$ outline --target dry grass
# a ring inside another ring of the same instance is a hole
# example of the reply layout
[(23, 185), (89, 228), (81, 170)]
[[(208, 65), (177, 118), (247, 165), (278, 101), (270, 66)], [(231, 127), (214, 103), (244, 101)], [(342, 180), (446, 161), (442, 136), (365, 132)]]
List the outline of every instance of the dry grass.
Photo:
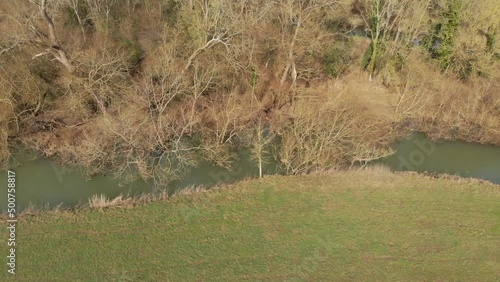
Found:
[[(190, 186), (185, 188), (176, 190), (171, 196), (171, 197), (175, 196), (184, 195), (190, 195), (198, 193), (200, 193), (208, 191), (208, 190), (206, 187), (202, 186)], [(224, 186), (223, 185), (219, 187), (219, 188)]]
[(381, 164), (374, 164), (376, 165), (371, 165), (362, 167), (360, 170), (361, 170), (364, 172), (370, 173), (375, 175), (380, 174), (387, 174), (392, 172), (391, 168), (389, 166)]
[(121, 195), (111, 200), (108, 198), (103, 194), (99, 195), (95, 195), (89, 198), (88, 205), (90, 209), (101, 209), (126, 204), (127, 200), (122, 197)]
[(400, 82), (391, 88), (395, 93), (395, 118), (398, 123), (407, 124), (415, 130), (423, 131), (433, 138), (458, 139), (470, 142), (495, 144), (500, 146), (500, 94), (497, 90), (499, 86), (498, 82), (499, 78), (496, 74), (488, 78), (479, 78), (468, 81), (462, 81), (448, 75), (440, 73), (436, 66), (425, 61), (425, 54), (415, 49), (408, 57), (408, 66), (400, 73)]
[[(114, 198), (115, 199), (110, 199), (103, 194), (99, 195), (95, 195), (89, 198), (87, 204), (82, 206), (77, 207), (74, 209), (81, 211), (88, 209), (95, 209), (102, 210), (107, 208), (118, 207), (129, 207), (147, 203), (156, 201), (160, 201), (169, 199), (173, 195), (169, 195), (165, 190), (161, 192), (148, 194), (144, 194), (137, 196), (126, 196), (120, 195)], [(203, 189), (194, 189), (186, 192), (186, 194), (199, 191)], [(183, 194), (182, 192), (178, 194)]]

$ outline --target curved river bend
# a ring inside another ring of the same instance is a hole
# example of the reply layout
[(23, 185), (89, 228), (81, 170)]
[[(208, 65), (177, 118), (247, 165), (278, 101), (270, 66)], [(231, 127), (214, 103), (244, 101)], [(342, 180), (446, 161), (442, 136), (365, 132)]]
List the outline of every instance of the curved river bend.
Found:
[[(119, 181), (107, 176), (98, 176), (88, 180), (76, 169), (61, 166), (50, 160), (41, 158), (34, 160), (21, 160), (22, 166), (15, 168), (17, 185), (16, 194), (16, 203), (18, 211), (27, 207), (30, 203), (37, 207), (54, 207), (63, 202), (64, 207), (87, 203), (90, 196), (97, 194), (104, 194), (110, 199), (122, 194), (136, 195), (153, 192), (155, 186), (143, 181), (138, 181), (124, 186), (120, 185)], [(395, 155), (373, 162), (389, 165), (393, 170), (444, 173), (483, 179), (500, 184), (500, 148), (486, 145), (470, 144), (460, 142), (440, 141), (433, 143), (428, 140), (424, 134), (414, 133), (411, 137), (392, 146), (396, 151)], [(172, 182), (167, 189), (170, 192), (187, 187), (201, 185), (208, 187), (221, 183), (229, 183), (249, 177), (255, 177), (259, 174), (257, 168), (251, 160), (248, 150), (241, 150), (239, 156), (239, 161), (235, 163), (232, 171), (212, 165), (206, 162), (202, 163), (191, 171), (183, 180)], [(0, 178), (3, 184), (0, 185), (0, 212), (5, 212), (7, 204), (7, 172), (1, 171)], [(273, 174), (278, 172), (277, 163), (270, 163), (264, 169), (264, 174)]]
[(395, 154), (377, 162), (388, 166), (395, 170), (404, 171), (409, 171), (443, 173), (465, 177), (478, 178), (490, 181), (494, 183), (500, 184), (500, 147), (452, 141), (442, 141), (432, 142), (422, 133), (413, 133), (409, 138), (393, 145), (396, 152)]

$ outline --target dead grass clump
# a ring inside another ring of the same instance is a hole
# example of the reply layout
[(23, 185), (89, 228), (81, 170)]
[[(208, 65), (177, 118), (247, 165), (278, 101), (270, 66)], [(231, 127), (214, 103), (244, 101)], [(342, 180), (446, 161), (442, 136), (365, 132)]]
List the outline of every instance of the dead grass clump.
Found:
[(392, 173), (392, 171), (390, 167), (386, 165), (380, 164), (376, 164), (374, 165), (370, 165), (362, 167), (361, 170), (362, 171), (370, 173), (376, 175), (380, 174), (381, 175), (387, 175), (388, 173)]
[[(148, 193), (136, 196), (127, 196), (119, 195), (113, 199), (107, 198), (105, 194), (98, 195), (94, 195), (88, 199), (88, 203), (86, 205), (76, 208), (79, 209), (83, 209), (83, 210), (87, 208), (92, 209), (97, 209), (101, 210), (106, 208), (117, 207), (121, 207), (134, 206), (147, 203), (166, 200), (172, 197), (173, 195), (169, 195), (167, 191), (161, 191), (156, 193)], [(185, 193), (188, 194), (203, 191), (204, 189), (197, 187), (193, 187), (192, 189), (188, 189)], [(184, 194), (182, 191), (178, 193), (174, 193), (174, 195)]]
[(89, 198), (88, 205), (89, 209), (101, 209), (116, 206), (128, 204), (126, 203), (130, 201), (129, 200), (121, 195), (111, 200), (108, 198), (103, 194), (99, 195), (95, 195)]
[(202, 186), (191, 186), (189, 187), (183, 188), (175, 191), (172, 195), (173, 196), (186, 195), (190, 195), (199, 193), (204, 192), (209, 190), (206, 187)]

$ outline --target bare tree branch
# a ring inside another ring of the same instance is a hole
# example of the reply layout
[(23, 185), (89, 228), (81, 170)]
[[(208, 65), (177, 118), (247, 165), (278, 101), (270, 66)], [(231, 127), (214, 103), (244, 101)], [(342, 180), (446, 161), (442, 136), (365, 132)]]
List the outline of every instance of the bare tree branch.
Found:
[[(53, 23), (52, 19), (47, 12), (47, 0), (42, 0), (40, 6), (40, 12), (44, 20), (47, 25), (49, 33), (48, 37), (50, 41), (48, 45), (47, 51), (34, 56), (33, 59), (45, 53), (49, 53), (53, 55), (56, 60), (63, 64), (70, 73), (74, 72), (74, 68), (66, 52), (58, 41), (55, 31), (54, 23)], [(36, 34), (41, 38), (41, 33), (34, 29)]]
[(0, 50), (0, 56), (7, 52), (11, 51), (12, 50), (17, 47), (20, 43), (15, 43), (9, 47), (4, 48)]
[(42, 52), (33, 56), (32, 59), (32, 60), (38, 57), (50, 54), (50, 52), (46, 51), (47, 52)]
[(201, 53), (205, 50), (216, 44), (220, 43), (226, 46), (227, 48), (227, 42), (220, 39), (220, 37), (214, 35), (213, 38), (206, 42), (206, 43), (204, 46), (200, 47), (194, 51), (188, 59), (188, 61), (185, 66), (184, 69), (184, 71), (188, 70), (189, 68), (193, 63), (194, 59)]

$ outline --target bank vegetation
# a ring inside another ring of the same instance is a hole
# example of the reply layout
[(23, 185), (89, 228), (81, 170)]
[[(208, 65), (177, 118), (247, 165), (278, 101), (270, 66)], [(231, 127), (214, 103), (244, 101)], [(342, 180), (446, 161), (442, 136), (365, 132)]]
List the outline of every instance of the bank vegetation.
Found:
[(2, 0), (0, 4), (0, 160), (3, 167), (7, 166), (16, 148), (38, 151), (61, 162), (80, 165), (90, 174), (109, 173), (121, 178), (137, 176), (164, 184), (180, 176), (200, 160), (208, 160), (222, 166), (231, 166), (236, 148), (251, 147), (258, 167), (270, 158), (278, 159), (287, 173), (296, 174), (332, 169), (369, 161), (390, 154), (389, 144), (409, 130), (420, 130), (437, 137), (500, 145), (500, 67), (499, 23), (500, 2), (493, 0), (337, 0), (232, 0)]

